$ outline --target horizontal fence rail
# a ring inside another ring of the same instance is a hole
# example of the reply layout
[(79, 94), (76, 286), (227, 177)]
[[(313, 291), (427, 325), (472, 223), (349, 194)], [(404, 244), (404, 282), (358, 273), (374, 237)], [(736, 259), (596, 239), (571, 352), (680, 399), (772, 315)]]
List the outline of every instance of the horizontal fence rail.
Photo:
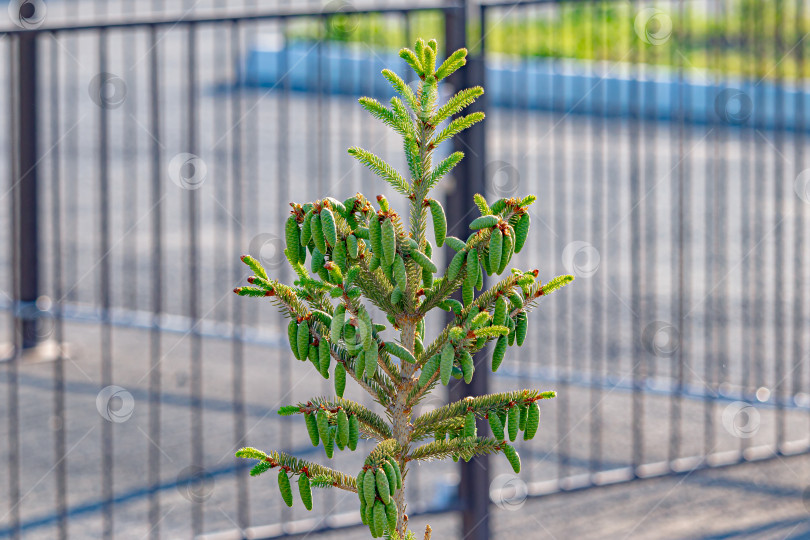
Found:
[[(539, 269), (541, 279), (568, 272), (578, 279), (544, 301), (530, 317), (532, 333), (488, 380), (489, 392), (523, 386), (556, 390), (559, 397), (543, 409), (543, 439), (516, 444), (524, 463), (519, 480), (529, 497), (808, 451), (810, 433), (806, 248), (810, 187), (806, 158), (806, 41), (810, 18), (804, 3), (716, 1), (673, 2), (509, 2), (484, 4), (272, 3), (217, 10), (213, 3), (176, 14), (155, 3), (114, 4), (98, 17), (48, 5), (50, 15), (9, 25), (0, 42), (0, 106), (5, 127), (0, 133), (0, 342), (4, 480), (0, 503), (0, 537), (279, 537), (358, 525), (354, 498), (327, 490), (317, 495), (313, 513), (282, 505), (273, 479), (250, 479), (232, 454), (241, 446), (273, 447), (323, 462), (300, 424), (276, 415), (278, 407), (333, 388), (287, 355), (285, 321), (267, 303), (236, 298), (231, 291), (248, 276), (238, 256), (249, 252), (283, 282), (295, 279), (284, 258), (283, 226), (291, 201), (303, 202), (328, 194), (342, 200), (356, 192), (401, 199), (346, 154), (347, 146), (363, 145), (404, 171), (399, 139), (359, 109), (358, 95), (391, 96), (378, 72), (387, 65), (406, 73), (395, 51), (421, 36), (464, 43), (470, 50), (468, 83), (485, 85), (486, 122), (461, 145), (471, 167), (447, 189), (448, 208), (477, 181), (489, 200), (533, 194), (531, 243), (511, 262), (516, 268)], [(417, 527), (435, 513), (471, 510), (455, 469), (428, 463), (411, 472), (409, 516)], [(486, 466), (463, 470), (462, 486), (477, 469), (495, 510), (508, 508), (514, 481), (506, 460), (493, 455)], [(350, 472), (360, 467), (362, 450), (336, 455), (336, 467)], [(443, 392), (421, 404), (417, 414), (448, 402)], [(457, 89), (454, 82), (439, 89), (445, 98)], [(435, 263), (447, 265), (447, 253), (437, 253)]]

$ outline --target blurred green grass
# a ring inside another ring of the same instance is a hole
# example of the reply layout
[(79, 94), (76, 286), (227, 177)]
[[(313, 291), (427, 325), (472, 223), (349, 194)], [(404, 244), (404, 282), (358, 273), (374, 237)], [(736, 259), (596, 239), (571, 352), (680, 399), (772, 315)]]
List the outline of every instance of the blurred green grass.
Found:
[[(635, 5), (612, 2), (584, 2), (489, 8), (485, 28), (486, 51), (528, 58), (560, 58), (646, 64), (690, 71), (707, 70), (717, 77), (729, 76), (793, 80), (806, 77), (810, 40), (804, 38), (810, 26), (810, 18), (804, 10), (799, 17), (798, 3), (779, 0), (741, 0), (709, 8), (702, 2), (695, 2)], [(444, 25), (442, 14), (436, 11), (422, 11), (408, 15), (408, 37), (404, 17), (398, 14), (336, 15), (328, 18), (325, 25), (310, 21), (300, 21), (291, 28), (291, 37), (301, 39), (325, 39), (336, 42), (363, 43), (382, 48), (398, 48), (411, 45), (417, 36), (442, 40)], [(470, 36), (480, 36), (480, 22), (470, 23)], [(481, 49), (473, 37), (472, 50)]]

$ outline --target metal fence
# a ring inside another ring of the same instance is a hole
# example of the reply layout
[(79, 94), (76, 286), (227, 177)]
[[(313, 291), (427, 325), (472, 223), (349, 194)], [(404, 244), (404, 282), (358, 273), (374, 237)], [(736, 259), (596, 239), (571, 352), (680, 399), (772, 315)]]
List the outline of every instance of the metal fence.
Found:
[[(473, 192), (496, 198), (536, 192), (531, 243), (513, 262), (547, 277), (572, 272), (579, 279), (532, 314), (533, 332), (522, 349), (508, 357), (498, 375), (476, 376), (475, 393), (525, 386), (556, 389), (560, 397), (543, 410), (543, 439), (520, 445), (527, 494), (538, 495), (807, 451), (810, 431), (805, 251), (810, 175), (805, 169), (805, 4), (728, 0), (697, 2), (520, 2), (459, 6), (284, 5), (158, 15), (141, 5), (120, 21), (36, 19), (30, 12), (0, 39), (0, 101), (6, 124), (0, 135), (0, 165), (6, 172), (0, 199), (1, 340), (12, 344), (0, 378), (7, 443), (0, 448), (8, 488), (0, 497), (0, 537), (171, 537), (217, 533), (268, 538), (357, 524), (353, 498), (329, 492), (317, 497), (313, 514), (281, 506), (273, 479), (250, 480), (232, 452), (242, 444), (287, 449), (320, 461), (301, 425), (276, 416), (276, 409), (317, 392), (331, 393), (330, 381), (316, 382), (287, 355), (283, 319), (264, 303), (235, 298), (230, 291), (248, 276), (237, 258), (247, 250), (282, 280), (293, 279), (281, 253), (287, 204), (331, 193), (342, 199), (355, 192), (399, 198), (347, 157), (346, 146), (363, 145), (403, 167), (396, 138), (358, 109), (357, 95), (386, 95), (378, 72), (397, 49), (423, 34), (472, 51), (469, 66), (451, 85), (485, 84), (487, 120), (457, 143), (468, 156), (445, 193), (451, 230), (464, 231)], [(444, 465), (420, 466), (411, 477), (409, 514), (462, 510), (466, 538), (487, 538), (487, 527), (469, 523), (511, 481), (505, 459), (460, 466), (461, 480)], [(337, 468), (355, 470), (362, 455), (336, 455)], [(442, 395), (422, 407), (436, 407), (450, 397)]]

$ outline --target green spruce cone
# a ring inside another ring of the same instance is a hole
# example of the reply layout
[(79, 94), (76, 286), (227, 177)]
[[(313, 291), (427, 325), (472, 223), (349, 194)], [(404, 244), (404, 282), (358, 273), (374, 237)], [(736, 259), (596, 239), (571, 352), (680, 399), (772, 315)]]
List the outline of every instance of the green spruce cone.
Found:
[(402, 299), (404, 295), (403, 291), (399, 286), (395, 286), (393, 290), (390, 299), (392, 304), (398, 304)]
[(337, 419), (337, 436), (338, 442), (341, 448), (346, 446), (348, 444), (350, 431), (349, 428), (349, 420), (345, 410), (341, 408), (338, 412)]
[(321, 215), (319, 214), (313, 214), (310, 225), (311, 229), (312, 239), (319, 251), (323, 254), (327, 254), (327, 248), (323, 233)]
[(366, 514), (367, 510), (367, 506), (361, 495), (360, 502), (360, 512), (361, 520), (364, 525), (369, 525)]
[(516, 333), (516, 329), (514, 319), (510, 317), (507, 317), (506, 325), (510, 331), (508, 335), (508, 345), (511, 346), (514, 344)]
[(376, 498), (376, 480), (375, 471), (371, 469), (367, 469), (363, 480), (364, 486), (364, 490), (363, 490), (365, 501), (368, 506), (373, 506), (374, 502)]
[(376, 214), (369, 219), (369, 239), (371, 248), (374, 255), (380, 259), (383, 259), (382, 244), (381, 222)]
[(452, 236), (448, 236), (444, 239), (448, 246), (456, 252), (460, 251), (465, 250), (466, 246), (465, 242), (456, 237)]
[(387, 525), (387, 516), (385, 510), (385, 506), (386, 502), (375, 501), (374, 506), (374, 512), (373, 519), (375, 528), (375, 532), (378, 537), (383, 536)]
[[(333, 248), (331, 258), (334, 263), (340, 268), (341, 272), (345, 274), (348, 270), (348, 263), (345, 243), (339, 239), (336, 244)], [(340, 285), (342, 283), (335, 283)]]
[(483, 287), (484, 279), (484, 273), (480, 268), (478, 269), (477, 270), (477, 278), (475, 286), (475, 290), (476, 289), (480, 291)]
[(424, 365), (421, 372), (419, 377), (418, 384), (421, 387), (425, 385), (430, 379), (439, 367), (440, 363), (440, 355), (433, 355)]
[(339, 303), (335, 308), (330, 327), (330, 338), (332, 342), (336, 344), (339, 343), (343, 333), (343, 327), (345, 323), (345, 306), (343, 303)]
[(378, 350), (375, 345), (364, 352), (365, 360), (364, 366), (365, 370), (365, 374), (366, 378), (371, 379), (374, 377), (376, 370), (378, 362)]
[(381, 234), (383, 262), (388, 266), (390, 266), (394, 263), (394, 259), (396, 254), (396, 232), (392, 221), (390, 217), (388, 217), (381, 223)]
[(346, 371), (344, 366), (342, 363), (338, 362), (335, 367), (334, 374), (334, 383), (335, 391), (337, 396), (342, 397), (345, 391), (346, 383)]
[(531, 440), (535, 435), (539, 427), (540, 413), (540, 409), (538, 403), (534, 401), (528, 405), (528, 414), (526, 424), (526, 428), (524, 432), (524, 440)]
[(475, 248), (469, 251), (466, 258), (467, 268), (465, 279), (465, 285), (475, 286), (478, 281), (478, 275), (480, 271), (478, 252)]
[(475, 415), (473, 411), (468, 411), (465, 418), (464, 433), (464, 437), (474, 437), (476, 434), (476, 422)]
[(365, 361), (366, 355), (365, 351), (361, 351), (361, 353), (357, 356), (356, 361), (354, 366), (354, 370), (357, 376), (363, 378), (365, 371)]
[(305, 215), (301, 230), (300, 242), (303, 247), (307, 246), (311, 240), (311, 220), (313, 215), (313, 211), (309, 210)]
[(308, 349), (308, 357), (311, 362), (317, 371), (320, 372), (320, 364), (318, 347), (310, 346)]
[(296, 218), (291, 215), (287, 220), (285, 226), (285, 233), (286, 247), (288, 251), (288, 257), (290, 258), (290, 262), (294, 264), (299, 262), (299, 258), (300, 232)]
[(472, 357), (466, 349), (462, 349), (459, 356), (459, 360), (465, 383), (469, 384), (472, 380), (474, 372), (474, 365)]
[(508, 460), (512, 467), (514, 472), (517, 474), (521, 471), (521, 463), (520, 458), (517, 452), (513, 447), (507, 445), (503, 447), (503, 451)]
[(436, 243), (439, 248), (444, 244), (447, 230), (447, 224), (445, 212), (441, 204), (436, 199), (430, 199), (429, 202), (432, 218)]
[(324, 239), (329, 246), (335, 247), (337, 243), (337, 238), (335, 220), (332, 211), (328, 208), (324, 207), (321, 211), (320, 218)]
[(376, 484), (377, 488), (377, 492), (384, 504), (386, 504), (390, 501), (391, 495), (391, 490), (389, 485), (387, 476), (383, 468), (378, 468), (375, 474)]
[(489, 265), (493, 273), (500, 273), (499, 270), (501, 262), (501, 258), (503, 245), (503, 235), (500, 229), (496, 227), (492, 231), (489, 244)]
[(492, 372), (496, 372), (504, 360), (505, 354), (507, 347), (507, 343), (508, 337), (503, 335), (498, 337), (495, 347), (493, 351), (492, 362)]
[(446, 274), (446, 281), (454, 281), (459, 274), (466, 260), (467, 254), (465, 251), (458, 251), (451, 261), (448, 267)]
[(389, 504), (385, 505), (385, 509), (387, 518), (388, 530), (395, 532), (398, 518), (398, 512), (396, 504), (392, 499)]
[(474, 286), (466, 279), (462, 286), (462, 298), (464, 305), (468, 306), (471, 305), (474, 299)]
[(506, 411), (499, 411), (496, 413), (504, 429), (507, 427), (508, 416), (508, 412)]
[(410, 251), (409, 255), (413, 261), (419, 265), (423, 272), (428, 272), (432, 277), (432, 274), (438, 271), (438, 270), (434, 263), (424, 254), (416, 249)]
[(278, 483), (280, 492), (283, 500), (288, 507), (293, 507), (293, 498), (291, 484), (288, 476), (286, 470), (282, 468), (279, 472), (278, 479)]
[(488, 415), (488, 421), (494, 437), (501, 442), (505, 439), (504, 434), (504, 428), (497, 414), (493, 412)]
[(519, 428), (520, 416), (520, 408), (516, 405), (509, 408), (508, 415), (508, 428), (509, 440), (513, 442), (516, 440)]
[(364, 481), (364, 477), (366, 473), (366, 469), (361, 469), (356, 478), (357, 492), (362, 505), (365, 506), (368, 504), (364, 494), (365, 485)]
[(397, 488), (397, 477), (393, 465), (387, 461), (383, 463), (382, 467), (387, 477), (390, 494), (391, 497), (394, 497), (395, 491)]
[(356, 415), (351, 415), (348, 420), (348, 432), (349, 434), (347, 444), (350, 450), (352, 451), (356, 450), (357, 444), (359, 439), (360, 433), (359, 421)]
[(521, 251), (527, 238), (530, 226), (530, 216), (528, 210), (525, 210), (521, 216), (515, 228), (515, 243), (514, 250), (517, 254)]
[(311, 485), (309, 479), (306, 474), (302, 473), (298, 477), (299, 493), (302, 501), (306, 509), (312, 511), (312, 496)]
[(516, 318), (516, 341), (518, 346), (522, 346), (525, 340), (527, 333), (528, 325), (527, 314), (524, 312), (519, 312)]
[(326, 447), (329, 437), (329, 427), (328, 416), (326, 412), (322, 409), (318, 410), (316, 418), (319, 437)]
[(333, 429), (329, 429), (329, 434), (328, 439), (324, 441), (324, 447), (327, 458), (332, 459), (334, 452), (335, 434)]
[(319, 370), (321, 374), (325, 379), (329, 379), (329, 371), (331, 358), (331, 354), (329, 344), (325, 339), (321, 339), (319, 343), (318, 353), (319, 359)]
[(528, 413), (528, 406), (522, 405), (520, 408), (519, 429), (524, 432), (526, 428), (526, 424)]
[(501, 326), (505, 323), (507, 312), (508, 307), (507, 302), (503, 295), (499, 295), (496, 301), (495, 305), (495, 309), (493, 317), (493, 325)]
[(498, 269), (498, 274), (502, 274), (505, 270), (512, 257), (513, 253), (514, 244), (513, 237), (511, 232), (508, 228), (505, 235), (504, 233), (503, 240), (502, 253), (501, 257), (500, 266)]
[(318, 425), (316, 415), (312, 413), (304, 413), (305, 421), (307, 430), (311, 440), (313, 446), (317, 447), (320, 441)]
[(392, 456), (388, 456), (387, 460), (394, 468), (395, 474), (396, 472), (397, 484), (396, 489), (403, 489), (403, 480), (401, 470), (398, 462)]
[(302, 359), (299, 353), (297, 338), (298, 328), (298, 324), (293, 318), (288, 325), (288, 338), (291, 349), (296, 359), (300, 360)]
[(392, 270), (393, 275), (397, 286), (403, 291), (407, 290), (408, 283), (407, 280), (407, 271), (405, 265), (404, 259), (401, 255), (397, 254), (394, 259)]
[(357, 237), (353, 234), (349, 234), (346, 239), (347, 248), (347, 252), (349, 256), (353, 259), (357, 259), (359, 252), (359, 245)]
[(396, 343), (391, 341), (384, 342), (384, 350), (404, 361), (412, 364), (416, 363), (416, 360), (411, 352), (406, 349), (400, 345)]
[(440, 375), (442, 384), (446, 386), (449, 382), (452, 371), (453, 361), (455, 355), (453, 346), (450, 343), (446, 343), (441, 352)]
[(477, 230), (494, 227), (498, 224), (499, 220), (498, 216), (486, 215), (475, 219), (470, 225), (470, 229)]

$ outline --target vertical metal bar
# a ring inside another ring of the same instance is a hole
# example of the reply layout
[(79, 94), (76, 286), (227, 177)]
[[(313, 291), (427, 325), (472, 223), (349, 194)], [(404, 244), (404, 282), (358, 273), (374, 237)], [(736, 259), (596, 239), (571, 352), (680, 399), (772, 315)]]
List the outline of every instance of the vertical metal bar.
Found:
[(162, 216), (163, 176), (161, 154), (160, 93), (157, 28), (153, 25), (149, 27), (149, 116), (149, 128), (152, 135), (151, 154), (151, 234), (150, 243), (152, 247), (151, 270), (151, 302), (152, 316), (149, 337), (150, 344), (149, 349), (150, 365), (148, 395), (149, 400), (148, 427), (150, 440), (154, 443), (148, 446), (148, 468), (150, 537), (155, 540), (160, 538), (161, 509), (159, 492), (160, 478), (160, 455), (162, 394), (162, 385), (160, 364), (161, 358), (161, 342), (160, 319), (163, 308), (162, 288), (163, 248), (162, 242), (163, 222)]
[[(590, 281), (591, 354), (590, 427), (590, 473), (596, 473), (602, 468), (601, 391), (605, 355), (604, 342), (604, 310), (605, 302), (604, 293), (607, 283), (605, 266), (607, 259), (606, 241), (604, 234), (607, 228), (604, 222), (606, 194), (608, 190), (604, 187), (604, 154), (605, 146), (604, 133), (606, 125), (604, 81), (597, 81), (591, 96), (591, 114), (589, 118), (593, 154), (591, 180), (592, 187), (591, 200), (590, 239), (603, 238), (597, 249), (601, 248), (605, 254), (600, 261), (601, 269)], [(605, 10), (602, 3), (595, 3), (595, 12), (602, 15), (602, 30), (604, 34), (606, 24)], [(595, 61), (591, 69), (591, 74), (594, 79), (598, 74)], [(596, 47), (593, 43), (595, 31), (591, 26), (591, 46), (595, 52)], [(607, 52), (601, 49), (602, 55)]]
[[(19, 400), (18, 362), (22, 342), (21, 325), (19, 318), (15, 317), (11, 319), (12, 355), (6, 365), (6, 383), (8, 391), (8, 430), (7, 435), (8, 457), (7, 462), (8, 468), (9, 520), (13, 540), (20, 539), (20, 505), (21, 501), (20, 480)], [(18, 239), (19, 233), (19, 220), (20, 208), (18, 191), (15, 187), (20, 171), (19, 146), (20, 142), (18, 137), (11, 137), (11, 146), (9, 156), (10, 171), (9, 186), (11, 193), (11, 225), (12, 229), (9, 243), (11, 264), (11, 288), (14, 298), (19, 298), (20, 269), (19, 264), (20, 252)], [(20, 120), (19, 51), (22, 34), (18, 34), (15, 40), (10, 43), (8, 63), (9, 69), (9, 133), (18, 133)]]
[[(109, 256), (110, 244), (109, 193), (108, 119), (107, 108), (103, 103), (99, 108), (98, 145), (99, 154), (98, 158), (99, 176), (98, 194), (99, 208), (98, 240), (99, 274), (98, 290), (102, 324), (100, 344), (101, 366), (101, 385), (105, 388), (112, 384), (112, 330), (110, 322), (110, 261)], [(114, 504), (113, 435), (113, 423), (101, 418), (102, 428), (102, 461), (103, 527), (102, 534), (104, 538), (113, 538), (113, 523)], [(100, 29), (98, 37), (98, 64), (100, 73), (107, 72), (107, 35), (105, 29)]]
[(15, 184), (20, 205), (18, 232), (19, 251), (20, 255), (18, 260), (20, 280), (18, 290), (16, 316), (20, 318), (22, 337), (21, 345), (24, 349), (37, 346), (39, 321), (37, 320), (35, 303), (40, 294), (39, 224), (38, 147), (38, 87), (37, 83), (38, 61), (37, 32), (18, 34), (16, 63), (18, 71), (17, 77), (19, 106), (19, 118), (16, 135), (18, 139), (18, 176)]
[[(447, 193), (446, 205), (449, 229), (448, 233), (466, 237), (469, 224), (474, 218), (468, 207), (475, 193), (486, 193), (484, 173), (486, 133), (483, 122), (464, 132), (454, 139), (455, 150), (464, 150), (467, 157), (459, 163), (453, 173), (454, 178), (467, 180), (455, 182), (453, 190)], [(467, 540), (485, 540), (489, 538), (489, 456), (478, 456), (467, 462), (460, 462), (461, 476), (459, 493), (462, 509), (462, 520), (461, 535)], [(477, 57), (470, 57), (466, 68), (455, 73), (449, 82), (456, 88), (465, 88), (484, 83), (485, 47), (484, 37), (485, 17), (485, 6), (480, 5), (481, 22), (480, 51)], [(444, 11), (447, 51), (453, 51), (467, 45), (467, 2), (463, 8), (449, 8)], [(488, 370), (481, 367), (470, 385), (456, 384), (451, 385), (451, 399), (461, 399), (467, 395), (483, 395), (488, 393)], [(473, 110), (485, 110), (485, 95), (469, 108)], [(484, 361), (483, 354), (478, 354), (474, 362), (480, 366)], [(486, 429), (483, 422), (479, 420), (478, 430)]]
[[(278, 157), (277, 162), (279, 179), (289, 178), (290, 171), (289, 160), (289, 140), (290, 136), (289, 125), (290, 89), (290, 78), (288, 73), (289, 59), (289, 49), (288, 20), (284, 18), (282, 33), (284, 37), (284, 54), (279, 55), (281, 63), (278, 71), (282, 73), (281, 90), (281, 95), (278, 99), (278, 121), (276, 133), (278, 142)], [(292, 360), (289, 354), (282, 353), (279, 362), (279, 382), (278, 395), (283, 397), (292, 386), (292, 377), (291, 372)], [(277, 423), (278, 428), (277, 437), (280, 442), (281, 448), (288, 449), (291, 443), (290, 430), (281, 418)], [(281, 204), (289, 199), (289, 187), (287, 182), (277, 181), (278, 200)], [(287, 515), (285, 507), (279, 506), (279, 518), (282, 522), (286, 521)], [(282, 275), (285, 279), (289, 274), (288, 265), (282, 265)], [(279, 324), (278, 333), (283, 332), (284, 318), (277, 317)]]
[(783, 22), (783, 0), (774, 0), (774, 47), (773, 56), (775, 63), (773, 70), (774, 98), (774, 184), (773, 218), (775, 222), (773, 232), (775, 243), (773, 268), (775, 272), (774, 287), (774, 396), (776, 408), (775, 428), (776, 450), (780, 454), (785, 441), (785, 428), (784, 393), (786, 373), (785, 341), (787, 337), (784, 326), (785, 292), (785, 284), (788, 278), (786, 261), (784, 260), (785, 246), (785, 232), (784, 221), (787, 215), (787, 206), (785, 197), (784, 131), (782, 69), (784, 55)]
[[(704, 206), (705, 220), (703, 232), (704, 236), (704, 278), (703, 325), (704, 342), (703, 357), (703, 411), (704, 415), (703, 426), (703, 454), (708, 455), (714, 446), (713, 397), (714, 387), (713, 369), (717, 360), (713, 355), (714, 321), (714, 290), (712, 280), (715, 262), (712, 250), (713, 246), (714, 230), (714, 185), (717, 179), (714, 156), (707, 152), (704, 174)], [(716, 133), (718, 128), (714, 115), (710, 115), (711, 119), (707, 127), (706, 138), (710, 140), (716, 145)], [(714, 98), (715, 90), (711, 84), (707, 84), (705, 91), (706, 103), (712, 103)], [(712, 43), (706, 43), (703, 51), (709, 65), (711, 61)], [(707, 0), (706, 9), (711, 0)]]
[[(553, 206), (552, 217), (558, 257), (564, 251), (567, 234), (567, 189), (565, 161), (566, 155), (564, 112), (565, 100), (562, 77), (556, 74), (564, 72), (559, 57), (555, 56), (551, 90), (553, 111), (552, 116), (554, 135), (551, 146), (553, 156), (550, 160), (552, 169), (551, 177)], [(558, 410), (557, 430), (558, 434), (558, 481), (570, 475), (570, 446), (569, 377), (570, 376), (568, 346), (568, 319), (570, 294), (553, 302), (552, 331), (559, 389), (557, 406)], [(564, 20), (562, 13), (564, 4), (556, 4), (555, 15), (562, 29)], [(565, 35), (557, 36), (553, 30), (550, 35), (553, 44), (555, 39), (564, 39)]]
[[(638, 75), (636, 71), (642, 69), (638, 59), (639, 41), (635, 41), (631, 47), (630, 60), (634, 70), (629, 89), (628, 133), (629, 141), (629, 176), (631, 259), (631, 309), (633, 318), (632, 325), (632, 379), (633, 383), (632, 396), (632, 464), (635, 471), (643, 462), (643, 398), (644, 368), (641, 350), (642, 296), (645, 289), (643, 276), (641, 270), (642, 253), (641, 238), (641, 190), (640, 173), (639, 92)], [(634, 1), (631, 8), (636, 12), (636, 5)]]
[[(804, 255), (803, 250), (805, 221), (804, 201), (796, 196), (793, 200), (794, 226), (793, 304), (792, 325), (792, 361), (793, 383), (792, 390), (794, 397), (802, 390), (803, 356), (806, 339), (803, 331), (804, 311)], [(804, 169), (804, 138), (805, 122), (804, 93), (805, 89), (804, 80), (805, 73), (804, 56), (804, 49), (801, 45), (805, 32), (804, 17), (797, 15), (804, 13), (804, 0), (796, 0), (795, 35), (796, 43), (793, 49), (796, 58), (797, 86), (795, 97), (794, 140), (794, 177), (799, 175)]]
[[(675, 275), (677, 282), (673, 284), (677, 294), (676, 318), (681, 338), (681, 344), (677, 352), (677, 361), (672, 364), (672, 377), (676, 382), (675, 396), (671, 403), (671, 431), (668, 457), (671, 464), (680, 455), (681, 444), (682, 405), (685, 383), (685, 373), (688, 360), (687, 342), (688, 332), (686, 318), (690, 294), (689, 287), (689, 262), (691, 257), (690, 240), (690, 189), (688, 169), (689, 161), (685, 149), (686, 126), (691, 116), (689, 112), (690, 99), (685, 80), (685, 59), (680, 55), (676, 58), (678, 73), (678, 124), (677, 159), (675, 166), (677, 173), (677, 205), (673, 208), (674, 220), (678, 225), (675, 233), (677, 248), (677, 266)], [(679, 0), (678, 23), (674, 25), (679, 43), (687, 43), (689, 38), (685, 1)]]
[[(656, 172), (657, 120), (654, 116), (656, 101), (656, 85), (650, 82), (652, 78), (644, 77), (647, 82), (643, 97), (645, 110), (642, 110), (641, 118), (644, 147), (644, 220), (644, 284), (642, 324), (647, 324), (658, 319), (657, 312), (657, 248), (658, 243), (657, 232), (657, 195), (655, 191), (657, 183)], [(658, 64), (658, 46), (644, 47), (643, 42), (638, 40), (642, 53), (641, 66)], [(647, 357), (645, 377), (654, 379), (658, 373), (658, 357), (649, 353)], [(642, 348), (641, 355), (646, 354)], [(649, 56), (645, 55), (644, 51), (648, 52)]]
[[(232, 299), (232, 397), (234, 428), (234, 438), (239, 448), (245, 445), (246, 430), (244, 374), (243, 327), (242, 303), (236, 295)], [(233, 168), (232, 193), (232, 235), (233, 249), (236, 253), (244, 243), (244, 233), (242, 225), (244, 217), (244, 207), (242, 165), (242, 141), (241, 120), (243, 112), (243, 91), (232, 92), (231, 101), (233, 122), (232, 139), (232, 164)], [(247, 479), (246, 475), (241, 474), (237, 476), (237, 524), (243, 530), (248, 527), (249, 515), (249, 506)], [(241, 81), (241, 61), (242, 55), (240, 23), (233, 23), (231, 29), (231, 54), (235, 79)], [(235, 264), (234, 269), (234, 283), (239, 281), (243, 271), (240, 264)]]
[[(63, 343), (63, 313), (62, 248), (61, 179), (60, 175), (61, 159), (59, 113), (60, 80), (59, 46), (58, 37), (55, 33), (51, 35), (50, 68), (51, 85), (50, 89), (51, 143), (51, 189), (52, 193), (51, 224), (52, 243), (51, 247), (53, 260), (52, 272), (54, 305), (54, 338), (61, 350)], [(65, 540), (68, 534), (67, 507), (67, 469), (65, 417), (65, 392), (64, 363), (61, 353), (54, 363), (54, 411), (53, 416), (57, 419), (54, 438), (54, 454), (56, 485), (57, 526), (60, 540)]]
[[(198, 296), (199, 286), (199, 220), (198, 215), (199, 209), (198, 190), (190, 189), (187, 193), (186, 205), (188, 212), (187, 226), (188, 230), (188, 311), (191, 325), (190, 334), (191, 342), (190, 359), (191, 445), (192, 465), (195, 471), (204, 471), (202, 388), (202, 342), (198, 326), (200, 313)], [(187, 44), (188, 62), (186, 75), (187, 79), (186, 141), (189, 153), (196, 155), (198, 143), (197, 136), (197, 68), (196, 64), (197, 48), (196, 38), (197, 34), (197, 24), (190, 24), (187, 35)], [(192, 531), (196, 536), (203, 532), (203, 510), (204, 502), (191, 505)]]
[[(750, 139), (753, 135), (753, 129), (740, 130), (740, 191), (741, 195), (739, 204), (740, 218), (740, 248), (743, 254), (750, 253), (751, 220), (750, 211), (752, 196), (745, 196), (751, 192), (751, 186), (752, 176)], [(751, 328), (752, 320), (751, 309), (752, 303), (748, 294), (742, 294), (740, 307), (741, 315), (741, 363), (740, 384), (742, 395), (745, 396), (749, 390), (751, 376), (752, 348), (752, 335)], [(750, 44), (752, 35), (747, 35), (749, 30), (748, 26), (752, 21), (748, 10), (741, 10), (740, 21), (740, 35), (744, 37), (746, 44), (743, 51), (743, 57), (749, 60), (743, 64), (743, 76), (752, 78), (755, 74), (751, 67), (750, 57), (753, 52)], [(749, 291), (751, 270), (749, 264), (741, 264), (741, 291)], [(745, 448), (747, 438), (740, 438), (741, 449)]]

